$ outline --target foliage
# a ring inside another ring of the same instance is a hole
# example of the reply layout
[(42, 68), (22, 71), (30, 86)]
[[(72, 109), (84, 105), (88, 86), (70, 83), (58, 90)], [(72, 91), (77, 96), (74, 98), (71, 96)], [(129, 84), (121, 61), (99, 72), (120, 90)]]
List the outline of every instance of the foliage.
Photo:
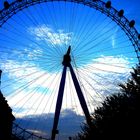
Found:
[(131, 79), (129, 79), (126, 83), (118, 85), (120, 86), (120, 92), (116, 94), (114, 94), (106, 98), (106, 100), (102, 103), (102, 107), (97, 108), (94, 113), (92, 117), (93, 117), (92, 122), (92, 126), (89, 127), (86, 123), (82, 129), (82, 132), (77, 135), (74, 139), (79, 140), (92, 140), (108, 139), (112, 140), (116, 139), (120, 140), (121, 139), (134, 139), (132, 140), (139, 139), (140, 114), (140, 66), (137, 66), (131, 73)]

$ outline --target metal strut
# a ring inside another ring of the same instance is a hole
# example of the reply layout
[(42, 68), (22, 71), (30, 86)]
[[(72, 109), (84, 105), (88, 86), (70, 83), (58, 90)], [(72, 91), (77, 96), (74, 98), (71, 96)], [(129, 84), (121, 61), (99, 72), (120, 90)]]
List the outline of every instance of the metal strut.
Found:
[(67, 67), (69, 67), (73, 82), (79, 99), (80, 103), (81, 106), (85, 115), (86, 119), (87, 122), (90, 127), (91, 125), (91, 121), (89, 111), (84, 97), (78, 81), (73, 69), (70, 63), (71, 61), (70, 53), (71, 49), (71, 46), (69, 46), (66, 54), (64, 55), (62, 65), (63, 63), (64, 68), (63, 69), (62, 75), (59, 88), (57, 101), (55, 110), (55, 114), (54, 118), (53, 127), (52, 131), (51, 140), (55, 140), (55, 135), (59, 133), (57, 129), (59, 118), (61, 108), (62, 104), (64, 89), (65, 85), (66, 75)]
[(89, 126), (91, 126), (91, 119), (89, 111), (84, 97), (80, 86), (76, 76), (72, 67), (70, 63), (69, 69), (70, 67), (70, 71), (72, 78), (72, 79), (74, 83), (75, 88), (77, 93), (78, 99), (79, 97), (80, 104), (82, 108), (86, 118), (86, 120)]
[(66, 71), (67, 67), (65, 66), (64, 66), (61, 79), (58, 93), (57, 101), (55, 110), (55, 114), (54, 118), (53, 127), (52, 131), (51, 140), (55, 140), (56, 133), (57, 135), (59, 133), (57, 129), (59, 117), (62, 104), (64, 90), (66, 75)]

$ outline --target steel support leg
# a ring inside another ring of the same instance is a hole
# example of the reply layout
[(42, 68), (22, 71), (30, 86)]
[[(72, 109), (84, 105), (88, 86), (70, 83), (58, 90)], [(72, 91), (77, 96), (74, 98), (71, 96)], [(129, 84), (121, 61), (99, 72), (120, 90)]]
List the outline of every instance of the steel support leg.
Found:
[(55, 140), (55, 137), (58, 132), (57, 128), (59, 119), (60, 112), (62, 104), (64, 89), (65, 85), (66, 73), (67, 68), (68, 67), (64, 66), (61, 79), (60, 84), (58, 95), (56, 106), (55, 111), (54, 121), (53, 126), (51, 138), (51, 140)]
[(73, 69), (71, 65), (72, 64), (69, 65), (71, 76), (72, 76), (72, 80), (73, 80), (76, 91), (80, 102), (80, 104), (82, 108), (86, 118), (88, 125), (91, 126), (91, 120), (89, 111), (84, 97), (81, 89), (78, 81)]

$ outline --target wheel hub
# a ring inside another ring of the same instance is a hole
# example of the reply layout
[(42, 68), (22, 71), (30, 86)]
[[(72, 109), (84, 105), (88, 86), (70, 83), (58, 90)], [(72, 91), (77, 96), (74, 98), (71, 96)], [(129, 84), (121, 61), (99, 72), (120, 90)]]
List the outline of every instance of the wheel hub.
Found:
[(64, 55), (62, 63), (64, 66), (69, 67), (70, 66), (71, 58), (70, 54), (71, 48), (71, 46), (69, 46), (66, 54)]

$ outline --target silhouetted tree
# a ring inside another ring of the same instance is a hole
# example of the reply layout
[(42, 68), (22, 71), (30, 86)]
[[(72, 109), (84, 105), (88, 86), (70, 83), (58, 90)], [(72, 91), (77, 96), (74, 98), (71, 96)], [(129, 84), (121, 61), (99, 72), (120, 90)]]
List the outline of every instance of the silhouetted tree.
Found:
[(125, 140), (126, 138), (132, 140), (139, 139), (140, 135), (140, 128), (139, 130), (140, 124), (140, 66), (137, 66), (131, 73), (131, 77), (126, 83), (118, 85), (120, 86), (120, 93), (114, 94), (106, 98), (106, 100), (102, 103), (102, 107), (97, 108), (94, 113), (93, 116), (92, 123), (92, 127), (89, 127), (86, 123), (82, 129), (82, 132), (77, 135), (74, 139), (79, 140), (101, 140), (99, 139), (112, 140), (116, 139), (120, 140), (123, 139)]
[[(12, 129), (12, 124), (14, 119), (15, 119), (13, 115), (12, 114), (12, 110), (9, 106), (6, 100), (0, 90), (0, 140), (9, 140), (11, 139)], [(2, 71), (0, 69), (0, 78), (1, 80), (1, 75)]]

